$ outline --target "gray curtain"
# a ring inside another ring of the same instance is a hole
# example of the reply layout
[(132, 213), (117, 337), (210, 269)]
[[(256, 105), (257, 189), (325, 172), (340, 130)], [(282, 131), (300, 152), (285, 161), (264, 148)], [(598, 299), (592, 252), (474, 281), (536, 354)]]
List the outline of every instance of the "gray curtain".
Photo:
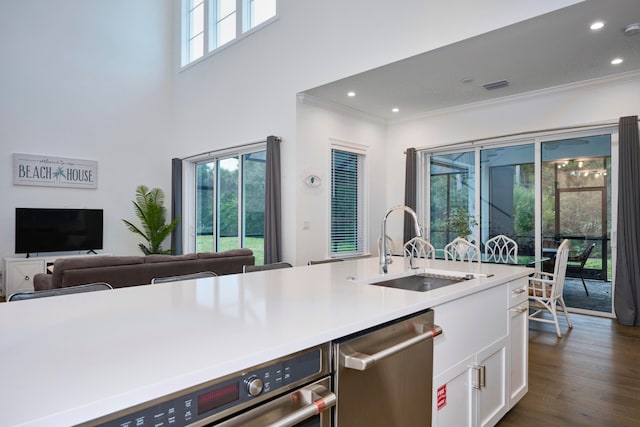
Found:
[(640, 143), (638, 135), (638, 116), (620, 117), (619, 126), (619, 189), (618, 212), (617, 245), (615, 293), (615, 312), (619, 322), (624, 325), (633, 326), (640, 326), (640, 225), (638, 221), (640, 214), (640, 175), (637, 171), (640, 164)]
[[(405, 205), (411, 208), (415, 211), (417, 202), (417, 187), (416, 152), (415, 148), (407, 148), (406, 153), (405, 182)], [(405, 212), (404, 225), (403, 240), (405, 243), (412, 238), (415, 237), (415, 233), (413, 220), (409, 214)]]
[[(182, 216), (182, 159), (176, 158), (172, 158), (172, 173), (171, 196), (171, 220)], [(179, 220), (177, 227), (171, 232), (171, 242), (172, 254), (178, 255), (183, 253), (182, 230), (182, 220)]]
[(268, 136), (267, 141), (266, 166), (265, 199), (264, 249), (264, 264), (276, 263), (281, 261), (281, 177), (280, 156), (280, 146), (281, 138), (274, 136)]

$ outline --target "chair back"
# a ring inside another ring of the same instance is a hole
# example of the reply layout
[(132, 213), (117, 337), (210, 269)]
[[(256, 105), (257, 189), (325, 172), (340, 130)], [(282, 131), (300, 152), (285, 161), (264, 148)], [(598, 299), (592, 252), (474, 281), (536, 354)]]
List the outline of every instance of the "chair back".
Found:
[(337, 262), (343, 261), (343, 259), (337, 258), (332, 258), (334, 259), (316, 260), (310, 260), (308, 261), (308, 265), (312, 265)]
[(514, 240), (504, 235), (497, 235), (485, 242), (485, 261), (489, 262), (513, 264), (517, 264), (518, 245)]
[(243, 273), (253, 272), (258, 271), (264, 271), (278, 269), (286, 268), (290, 268), (293, 266), (289, 263), (285, 262), (280, 262), (276, 263), (273, 263), (261, 265), (243, 265)]
[(445, 246), (444, 250), (445, 260), (464, 261), (468, 261), (470, 262), (478, 260), (479, 251), (476, 245), (469, 241), (461, 237), (457, 237), (451, 242)]
[(414, 237), (405, 243), (404, 248), (404, 256), (414, 258), (428, 258), (435, 259), (436, 252), (434, 247), (425, 239), (421, 237)]
[(163, 277), (153, 278), (151, 281), (152, 284), (164, 283), (171, 282), (189, 280), (204, 278), (216, 277), (217, 275), (216, 273), (209, 271), (200, 272), (182, 275)]
[(552, 291), (552, 298), (558, 298), (562, 296), (566, 273), (568, 257), (570, 248), (570, 240), (564, 239), (557, 250), (554, 269), (554, 283)]
[(577, 257), (569, 257), (568, 261), (578, 261), (580, 264), (580, 268), (583, 268), (590, 255), (590, 254), (595, 247), (597, 243), (592, 243), (591, 245), (587, 246), (583, 252)]
[[(386, 242), (387, 255), (395, 255), (396, 253), (395, 246), (393, 240), (390, 236), (386, 235), (385, 236), (385, 244)], [(382, 250), (382, 237), (381, 235), (378, 239), (378, 256), (381, 254)]]
[(105, 282), (97, 282), (95, 283), (78, 285), (47, 290), (18, 292), (13, 294), (8, 297), (7, 301), (15, 301), (62, 295), (90, 292), (104, 290), (113, 290), (112, 286)]

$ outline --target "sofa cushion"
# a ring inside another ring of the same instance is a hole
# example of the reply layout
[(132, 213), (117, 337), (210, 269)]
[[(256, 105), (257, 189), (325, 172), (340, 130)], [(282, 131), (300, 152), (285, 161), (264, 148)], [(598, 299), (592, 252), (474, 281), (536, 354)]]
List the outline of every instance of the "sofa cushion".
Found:
[(148, 255), (144, 257), (144, 262), (146, 263), (169, 262), (178, 261), (193, 260), (197, 259), (197, 255), (194, 253), (189, 254), (179, 255), (159, 255), (161, 254)]
[(238, 248), (240, 249), (235, 249), (219, 252), (203, 252), (197, 253), (198, 259), (204, 259), (225, 257), (238, 256), (249, 256), (253, 255), (253, 250), (244, 248)]
[(92, 268), (107, 266), (115, 266), (135, 264), (143, 264), (143, 258), (139, 256), (119, 256), (101, 255), (93, 256), (61, 258), (56, 259), (54, 265), (52, 281), (54, 285), (62, 282), (63, 274), (65, 270)]

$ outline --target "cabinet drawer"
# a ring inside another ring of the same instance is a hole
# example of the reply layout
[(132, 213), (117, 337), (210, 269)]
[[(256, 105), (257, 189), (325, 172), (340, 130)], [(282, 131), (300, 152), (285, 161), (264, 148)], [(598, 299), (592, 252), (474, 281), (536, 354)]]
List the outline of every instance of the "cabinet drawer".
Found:
[(528, 278), (522, 278), (515, 281), (509, 283), (508, 290), (508, 307), (510, 308), (521, 303), (526, 301), (528, 298), (527, 290), (528, 291)]

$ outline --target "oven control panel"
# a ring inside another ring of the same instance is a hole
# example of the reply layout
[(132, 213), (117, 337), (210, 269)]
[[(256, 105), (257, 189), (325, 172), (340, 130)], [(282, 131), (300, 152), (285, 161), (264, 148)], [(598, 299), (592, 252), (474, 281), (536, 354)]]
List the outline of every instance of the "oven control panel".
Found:
[(202, 421), (212, 422), (240, 411), (275, 395), (312, 380), (328, 373), (328, 346), (323, 345), (237, 373), (230, 375), (218, 380), (214, 380), (174, 394), (88, 422), (85, 426), (122, 427), (162, 427), (185, 426)]

